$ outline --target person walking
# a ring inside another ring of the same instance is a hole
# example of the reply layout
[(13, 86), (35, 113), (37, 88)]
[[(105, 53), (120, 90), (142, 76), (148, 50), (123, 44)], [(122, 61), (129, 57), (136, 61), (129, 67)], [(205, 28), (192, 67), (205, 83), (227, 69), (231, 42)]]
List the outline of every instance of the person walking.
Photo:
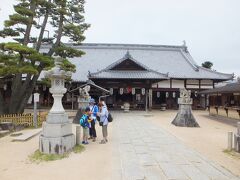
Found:
[(102, 125), (102, 132), (103, 138), (100, 143), (101, 144), (106, 144), (104, 143), (108, 142), (108, 133), (107, 129), (108, 125), (108, 110), (105, 104), (100, 102), (99, 105), (99, 111), (98, 116), (100, 117), (100, 121), (99, 123), (101, 127)]
[(97, 135), (96, 132), (95, 126), (97, 117), (97, 113), (99, 112), (98, 106), (96, 105), (95, 104), (95, 100), (92, 98), (91, 98), (89, 103), (89, 107), (91, 111), (91, 120), (92, 118), (90, 129), (89, 128), (90, 140), (91, 138), (94, 143), (96, 140)]

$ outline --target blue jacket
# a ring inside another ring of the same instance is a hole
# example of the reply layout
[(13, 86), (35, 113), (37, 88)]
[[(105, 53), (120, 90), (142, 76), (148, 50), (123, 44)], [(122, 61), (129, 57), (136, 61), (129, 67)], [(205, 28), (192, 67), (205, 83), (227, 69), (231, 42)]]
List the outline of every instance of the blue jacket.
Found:
[(93, 105), (95, 106), (89, 106), (92, 113), (91, 117), (96, 121), (97, 114), (99, 111), (99, 109), (97, 105)]
[(80, 124), (83, 128), (90, 128), (90, 123), (88, 122), (89, 116), (85, 114), (80, 118), (79, 122)]

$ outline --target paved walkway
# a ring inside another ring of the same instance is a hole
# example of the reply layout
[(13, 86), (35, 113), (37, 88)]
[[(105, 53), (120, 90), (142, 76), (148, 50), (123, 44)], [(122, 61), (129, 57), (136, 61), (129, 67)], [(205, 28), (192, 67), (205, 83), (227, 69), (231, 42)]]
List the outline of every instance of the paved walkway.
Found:
[(119, 113), (114, 117), (113, 130), (113, 137), (115, 140), (113, 143), (114, 150), (113, 155), (114, 164), (113, 169), (113, 175), (112, 179), (117, 180), (123, 179), (128, 180), (142, 179), (151, 180), (172, 179), (181, 180), (185, 179), (202, 180), (221, 180), (240, 179), (233, 175), (227, 170), (220, 166), (210, 161), (201, 155), (185, 145), (175, 137), (159, 127), (155, 127), (152, 123), (148, 121), (148, 117), (144, 117), (144, 112), (135, 112), (139, 114), (129, 114)]

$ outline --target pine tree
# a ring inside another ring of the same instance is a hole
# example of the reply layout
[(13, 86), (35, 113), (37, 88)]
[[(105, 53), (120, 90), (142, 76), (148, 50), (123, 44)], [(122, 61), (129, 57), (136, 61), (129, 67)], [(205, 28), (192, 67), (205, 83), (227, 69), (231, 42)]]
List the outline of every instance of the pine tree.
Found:
[[(13, 113), (22, 113), (27, 102), (33, 91), (41, 72), (52, 67), (54, 63), (54, 56), (59, 56), (63, 58), (62, 68), (66, 70), (75, 71), (75, 66), (69, 62), (67, 58), (78, 57), (82, 56), (84, 52), (67, 46), (62, 43), (62, 38), (70, 40), (75, 44), (80, 44), (85, 38), (83, 34), (88, 28), (90, 25), (85, 23), (84, 15), (84, 0), (19, 0), (18, 4), (14, 6), (15, 13), (9, 16), (9, 20), (5, 20), (5, 28), (0, 31), (0, 36), (4, 38), (9, 36), (13, 38), (16, 42), (0, 43), (0, 114)], [(10, 99), (4, 98), (4, 93), (3, 87), (7, 82), (11, 84)], [(48, 52), (40, 52), (42, 45), (47, 43), (48, 48)], [(54, 36), (45, 38), (46, 31), (52, 31)], [(31, 36), (35, 30), (40, 34), (36, 37)]]
[(204, 61), (206, 62), (202, 63), (202, 67), (209, 69), (211, 69), (213, 65), (213, 63), (209, 61)]

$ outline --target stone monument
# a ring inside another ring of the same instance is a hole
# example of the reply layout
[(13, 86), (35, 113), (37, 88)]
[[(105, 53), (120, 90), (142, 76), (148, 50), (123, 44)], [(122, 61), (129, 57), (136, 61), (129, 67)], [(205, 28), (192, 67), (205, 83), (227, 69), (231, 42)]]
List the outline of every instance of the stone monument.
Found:
[(175, 118), (171, 123), (177, 126), (188, 127), (199, 127), (199, 126), (192, 113), (192, 107), (191, 109), (192, 104), (191, 91), (184, 88), (185, 89), (180, 89), (180, 98), (178, 98), (179, 109), (177, 114)]
[(71, 77), (71, 73), (61, 70), (60, 66), (61, 62), (61, 58), (57, 58), (55, 61), (55, 66), (44, 75), (51, 79), (51, 86), (50, 91), (54, 99), (54, 103), (47, 117), (47, 121), (43, 123), (42, 129), (42, 133), (39, 140), (39, 146), (40, 152), (48, 154), (62, 154), (69, 151), (73, 148), (75, 144), (75, 140), (74, 135), (72, 132), (72, 123), (69, 122), (68, 116), (64, 109), (62, 105), (62, 98), (67, 89), (64, 86), (66, 77)]
[(78, 106), (78, 110), (74, 119), (73, 118), (73, 123), (75, 124), (79, 124), (79, 121), (83, 114), (86, 107), (89, 106), (89, 102), (91, 98), (90, 94), (89, 96), (90, 86), (88, 85), (84, 86), (83, 88), (79, 88)]
[(78, 108), (81, 109), (85, 109), (89, 104), (89, 102), (91, 98), (90, 94), (89, 96), (90, 86), (88, 85), (84, 86), (83, 88), (79, 88), (79, 92), (78, 103)]

